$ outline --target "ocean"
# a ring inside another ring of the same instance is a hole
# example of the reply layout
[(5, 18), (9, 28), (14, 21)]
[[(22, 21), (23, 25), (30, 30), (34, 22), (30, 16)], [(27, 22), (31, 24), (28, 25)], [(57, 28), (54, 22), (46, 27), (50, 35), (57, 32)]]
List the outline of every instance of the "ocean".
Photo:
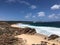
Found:
[(31, 23), (28, 24), (24, 23), (26, 24), (20, 23), (19, 23), (15, 25), (18, 25), (16, 26), (23, 28), (27, 27), (34, 28), (35, 29), (37, 33), (43, 34), (49, 36), (53, 34), (55, 34), (59, 36), (60, 36), (60, 27), (57, 25), (53, 26), (55, 25), (53, 23), (51, 27), (51, 24), (48, 25), (44, 24), (39, 24), (33, 23), (29, 24)]

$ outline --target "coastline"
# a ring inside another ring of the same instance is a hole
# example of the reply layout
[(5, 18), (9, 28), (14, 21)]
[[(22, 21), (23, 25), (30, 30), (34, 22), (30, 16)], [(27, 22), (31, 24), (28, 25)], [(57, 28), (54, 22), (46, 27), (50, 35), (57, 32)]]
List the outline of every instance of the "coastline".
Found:
[(25, 28), (25, 27), (34, 28), (35, 29), (37, 33), (43, 34), (49, 36), (53, 34), (59, 35), (60, 37), (60, 28), (51, 27), (41, 26), (33, 26), (28, 24), (18, 23), (17, 24), (13, 24), (11, 25), (12, 27)]
[[(42, 40), (43, 42), (47, 42), (47, 45), (53, 45), (53, 44), (59, 45), (60, 44), (60, 41), (56, 41), (59, 40), (60, 38), (59, 39), (58, 38), (54, 40), (53, 39), (51, 40), (50, 41), (48, 40), (48, 36), (47, 35), (41, 34), (40, 33), (37, 33), (33, 35), (30, 35), (30, 34), (22, 34), (22, 35), (17, 35), (17, 36), (14, 36), (18, 38), (23, 38), (23, 40), (26, 40), (26, 43), (25, 43), (26, 45), (32, 45), (35, 44), (35, 45), (40, 45)], [(14, 24), (14, 25), (11, 26), (14, 27), (16, 26), (17, 27), (17, 25)], [(18, 28), (22, 28), (18, 26)], [(25, 28), (25, 27), (22, 27)], [(24, 26), (25, 26), (25, 25)], [(46, 38), (46, 39), (45, 39)]]
[[(38, 33), (36, 32), (36, 27), (35, 28), (30, 28), (31, 26), (30, 27), (26, 27), (26, 26), (29, 26), (29, 25), (25, 25), (23, 24), (23, 25), (20, 23), (21, 25), (12, 24), (12, 25), (9, 24), (5, 22), (0, 22), (0, 39), (1, 41), (0, 42), (1, 42), (1, 44), (7, 44), (7, 45), (11, 43), (11, 45), (14, 44), (14, 45), (17, 45), (18, 44), (18, 45), (43, 45), (44, 44), (44, 45), (53, 45), (54, 43), (55, 45), (59, 45), (60, 44), (60, 40), (59, 39), (60, 39), (60, 36), (53, 34), (49, 36), (41, 33)], [(39, 30), (41, 30), (39, 26)], [(15, 43), (15, 41), (17, 41), (17, 43)], [(45, 29), (41, 27), (42, 29)], [(22, 29), (21, 27), (23, 27)], [(15, 40), (14, 42), (13, 40)], [(7, 43), (6, 41), (8, 41)], [(14, 25), (12, 26), (12, 25)], [(22, 26), (20, 27), (20, 26)], [(3, 37), (3, 36), (5, 36)], [(5, 41), (5, 40), (7, 40)], [(24, 26), (25, 26), (25, 27)], [(37, 27), (38, 28), (38, 27)], [(45, 28), (46, 29), (46, 28)], [(48, 29), (48, 28), (47, 28)]]

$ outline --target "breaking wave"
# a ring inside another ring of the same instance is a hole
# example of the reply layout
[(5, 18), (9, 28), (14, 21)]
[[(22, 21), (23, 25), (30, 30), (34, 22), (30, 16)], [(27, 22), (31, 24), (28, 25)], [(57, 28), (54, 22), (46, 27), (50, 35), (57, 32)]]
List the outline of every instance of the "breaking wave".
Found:
[(60, 36), (60, 28), (53, 27), (49, 27), (41, 26), (34, 26), (27, 24), (23, 24), (19, 23), (15, 25), (18, 25), (16, 26), (23, 28), (27, 27), (34, 28), (36, 31), (38, 33), (50, 36), (51, 34), (55, 34)]

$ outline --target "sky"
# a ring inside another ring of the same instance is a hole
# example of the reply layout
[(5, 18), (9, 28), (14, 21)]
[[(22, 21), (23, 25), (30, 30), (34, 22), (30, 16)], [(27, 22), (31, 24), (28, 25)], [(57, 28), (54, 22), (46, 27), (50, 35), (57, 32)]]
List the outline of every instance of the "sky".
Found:
[(0, 21), (60, 21), (60, 0), (0, 0)]

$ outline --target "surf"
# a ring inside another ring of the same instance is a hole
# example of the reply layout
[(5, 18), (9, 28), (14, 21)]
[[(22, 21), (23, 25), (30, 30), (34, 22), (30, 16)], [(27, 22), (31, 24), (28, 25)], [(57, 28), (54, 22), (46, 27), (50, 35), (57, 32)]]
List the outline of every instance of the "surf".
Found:
[(49, 36), (53, 34), (59, 35), (60, 37), (60, 28), (53, 27), (41, 26), (35, 26), (27, 24), (26, 24), (19, 23), (15, 25), (19, 27), (19, 28), (23, 28), (27, 27), (34, 28), (35, 29), (37, 33), (43, 34)]

